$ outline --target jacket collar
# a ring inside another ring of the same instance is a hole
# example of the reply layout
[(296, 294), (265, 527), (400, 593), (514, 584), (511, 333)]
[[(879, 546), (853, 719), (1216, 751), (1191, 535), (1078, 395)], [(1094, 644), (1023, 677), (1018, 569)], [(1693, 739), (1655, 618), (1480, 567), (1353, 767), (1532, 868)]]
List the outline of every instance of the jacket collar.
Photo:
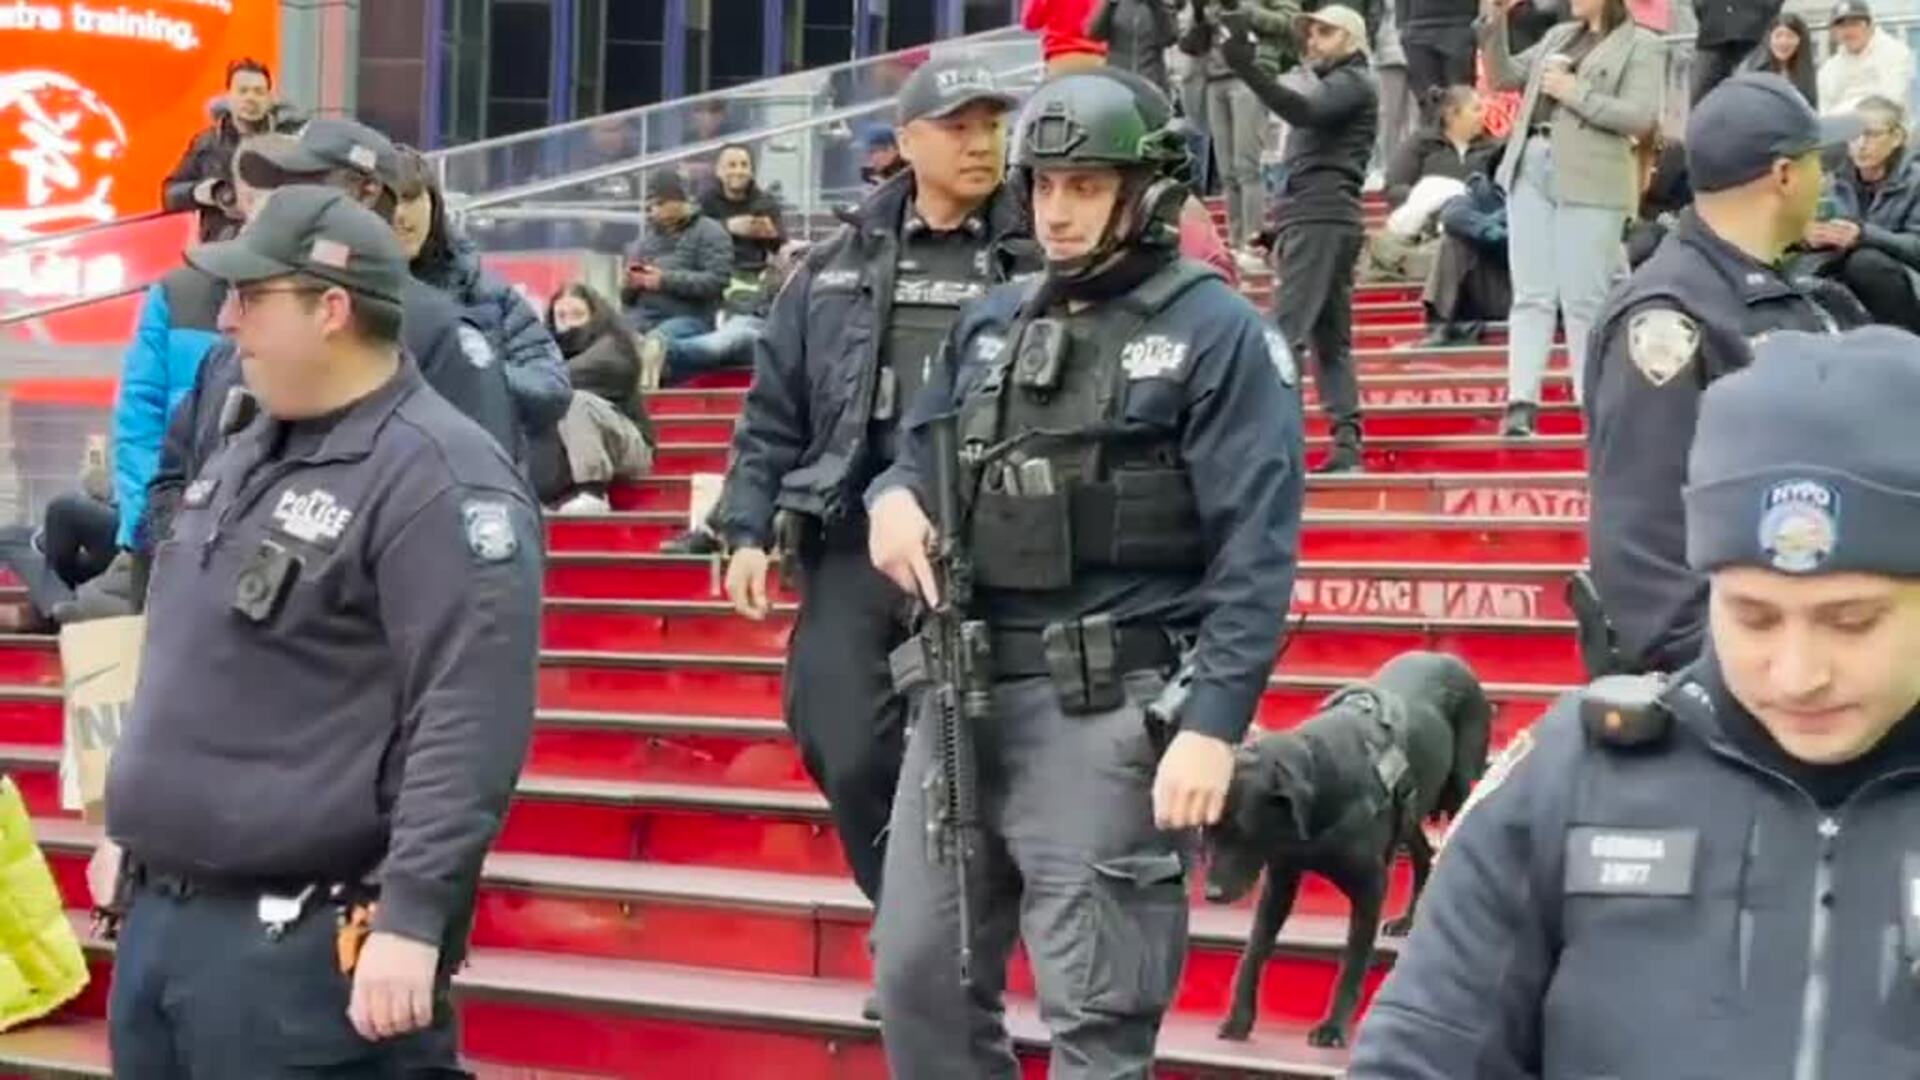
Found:
[[(899, 236), (911, 212), (916, 187), (913, 173), (909, 168), (885, 181), (849, 214), (843, 214), (841, 218), (858, 229), (864, 243), (870, 245), (878, 238)], [(1031, 232), (1026, 213), (1004, 182), (994, 190), (975, 216), (985, 223), (986, 241), (996, 244), (1009, 239), (1030, 237)]]
[[(347, 406), (318, 449), (305, 459), (310, 461), (359, 459), (369, 455), (380, 432), (399, 407), (425, 384), (413, 358), (402, 350), (399, 368), (388, 381), (367, 395)], [(249, 436), (263, 445), (271, 439), (278, 422), (255, 423)]]
[(1744, 301), (1749, 304), (1760, 301), (1799, 294), (1778, 268), (1760, 262), (1719, 235), (1701, 219), (1692, 207), (1681, 213), (1675, 232), (1678, 241), (1692, 247), (1731, 284)]

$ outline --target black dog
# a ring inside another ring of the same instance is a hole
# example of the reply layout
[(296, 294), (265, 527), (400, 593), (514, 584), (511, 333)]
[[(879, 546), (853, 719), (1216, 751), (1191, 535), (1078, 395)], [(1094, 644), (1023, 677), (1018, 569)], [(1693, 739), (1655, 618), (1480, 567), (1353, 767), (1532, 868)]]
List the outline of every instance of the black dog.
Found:
[[(1222, 822), (1208, 830), (1210, 857), (1206, 890), (1208, 900), (1230, 904), (1247, 894), (1264, 867), (1266, 877), (1246, 952), (1236, 970), (1231, 1011), (1218, 1029), (1222, 1039), (1245, 1039), (1254, 1023), (1262, 969), (1293, 906), (1303, 870), (1317, 873), (1339, 887), (1350, 903), (1350, 922), (1332, 1005), (1325, 1019), (1308, 1037), (1315, 1047), (1343, 1047), (1379, 930), (1396, 937), (1407, 934), (1434, 855), (1422, 823), (1457, 813), (1486, 766), (1492, 710), (1473, 671), (1456, 657), (1411, 651), (1388, 662), (1369, 680), (1334, 692), (1308, 721), (1289, 731), (1271, 734), (1240, 748)], [(1413, 894), (1405, 916), (1380, 926), (1393, 855), (1404, 846), (1413, 863)]]

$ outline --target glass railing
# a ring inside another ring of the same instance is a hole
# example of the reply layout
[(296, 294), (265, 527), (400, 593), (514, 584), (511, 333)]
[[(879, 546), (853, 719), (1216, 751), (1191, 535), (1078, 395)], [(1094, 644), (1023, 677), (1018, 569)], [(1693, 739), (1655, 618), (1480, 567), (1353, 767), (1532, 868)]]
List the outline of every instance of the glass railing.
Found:
[[(608, 165), (792, 123), (820, 113), (891, 101), (906, 76), (929, 50), (922, 47), (766, 79), (741, 86), (449, 148), (433, 155), (444, 190), (478, 198), (517, 190), (544, 179), (586, 172)], [(971, 47), (991, 62), (1010, 44), (1017, 48), (1033, 39), (1018, 28), (1004, 28), (953, 40), (938, 47)]]

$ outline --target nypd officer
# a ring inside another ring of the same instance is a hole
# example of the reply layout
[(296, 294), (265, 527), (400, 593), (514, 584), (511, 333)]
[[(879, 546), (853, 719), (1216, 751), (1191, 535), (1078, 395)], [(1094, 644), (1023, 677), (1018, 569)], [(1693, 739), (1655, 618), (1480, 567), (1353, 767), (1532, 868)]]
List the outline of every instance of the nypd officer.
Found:
[(234, 338), (261, 415), (226, 443), (189, 486), (158, 550), (148, 602), (151, 624), (138, 691), (107, 782), (107, 833), (125, 850), (123, 912), (110, 1010), (114, 1075), (144, 1079), (457, 1075), (447, 981), (462, 951), (482, 858), (498, 828), (526, 748), (533, 710), (542, 545), (536, 509), (506, 452), (430, 388), (398, 343), (407, 259), (386, 224), (337, 189), (295, 185), (278, 191), (235, 240), (191, 249), (188, 261), (231, 285), (220, 328)]
[(785, 712), (809, 773), (826, 796), (856, 883), (871, 900), (879, 895), (886, 821), (903, 751), (904, 707), (892, 692), (886, 655), (902, 638), (899, 597), (868, 563), (862, 490), (894, 457), (895, 426), (962, 303), (1017, 274), (1040, 268), (1023, 211), (1005, 191), (1005, 114), (1014, 104), (984, 65), (963, 55), (924, 63), (904, 84), (898, 96), (899, 145), (910, 166), (870, 194), (838, 233), (811, 252), (774, 301), (757, 355), (755, 375), (733, 441), (733, 460), (711, 526), (731, 551), (726, 578), (728, 597), (739, 612), (757, 620), (769, 613), (768, 572), (771, 553), (780, 548), (797, 563), (801, 607), (789, 644)]
[(1866, 313), (1846, 290), (1810, 279), (1788, 280), (1781, 257), (1803, 234), (1821, 193), (1821, 152), (1847, 140), (1858, 121), (1821, 121), (1788, 81), (1768, 74), (1744, 74), (1725, 81), (1693, 109), (1685, 145), (1696, 201), (1655, 254), (1611, 297), (1597, 318), (1587, 374), (1591, 574), (1597, 597), (1576, 585), (1576, 607), (1582, 611), (1582, 644), (1590, 672), (1676, 670), (1698, 655), (1704, 633), (1705, 585), (1687, 566), (1679, 495), (1700, 395), (1710, 382), (1749, 363), (1751, 343), (1777, 330), (1837, 331), (1867, 323)]
[(1913, 1076), (1920, 1051), (1920, 859), (1913, 854), (1920, 809), (1920, 555), (1920, 448), (1888, 433), (1907, 429), (1920, 405), (1920, 338), (1877, 326), (1836, 337), (1784, 330), (1757, 347), (1753, 365), (1718, 381), (1703, 393), (1684, 499), (1687, 561), (1710, 581), (1708, 642), (1699, 660), (1672, 676), (1614, 676), (1558, 703), (1482, 782), (1445, 845), (1411, 937), (1359, 1034), (1350, 1075), (1359, 1080), (1636, 1077), (1851, 1078)]
[[(955, 962), (958, 891), (952, 874), (933, 864), (926, 823), (936, 724), (915, 723), (888, 834), (886, 883), (874, 931), (884, 1040), (893, 1075), (903, 1080), (1009, 1078), (1019, 1073), (1001, 1017), (1006, 960), (1017, 933), (1026, 943), (1051, 1041), (1054, 1078), (1144, 1077), (1185, 956), (1187, 911), (1181, 831), (1218, 820), (1232, 771), (1233, 748), (1247, 728), (1269, 678), (1294, 576), (1303, 493), (1301, 404), (1286, 342), (1215, 272), (1176, 254), (1187, 146), (1159, 90), (1086, 72), (1043, 83), (1022, 111), (1014, 152), (1015, 186), (1027, 193), (1048, 269), (1040, 281), (1000, 287), (964, 312), (908, 425), (908, 451), (870, 487), (872, 560), (891, 580), (933, 606), (942, 602), (929, 563), (933, 423), (955, 423), (963, 504), (952, 538), (970, 554), (976, 590), (964, 617), (984, 621), (991, 654), (990, 714), (976, 726), (981, 831), (971, 987)], [(1144, 713), (1189, 645), (1193, 684), (1163, 757)]]

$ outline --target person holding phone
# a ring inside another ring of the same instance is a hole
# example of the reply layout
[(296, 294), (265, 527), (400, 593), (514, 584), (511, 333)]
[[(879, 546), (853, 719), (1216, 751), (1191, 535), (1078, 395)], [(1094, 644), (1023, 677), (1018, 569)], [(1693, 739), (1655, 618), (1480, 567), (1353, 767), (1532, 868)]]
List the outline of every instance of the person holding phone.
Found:
[[(647, 182), (645, 207), (649, 226), (629, 254), (626, 279), (620, 295), (631, 327), (642, 334), (658, 334), (670, 339), (691, 337), (711, 330), (732, 273), (734, 246), (725, 226), (701, 214), (679, 174), (669, 169), (653, 173)], [(653, 350), (656, 363), (642, 375), (647, 386), (658, 386), (663, 351)]]

